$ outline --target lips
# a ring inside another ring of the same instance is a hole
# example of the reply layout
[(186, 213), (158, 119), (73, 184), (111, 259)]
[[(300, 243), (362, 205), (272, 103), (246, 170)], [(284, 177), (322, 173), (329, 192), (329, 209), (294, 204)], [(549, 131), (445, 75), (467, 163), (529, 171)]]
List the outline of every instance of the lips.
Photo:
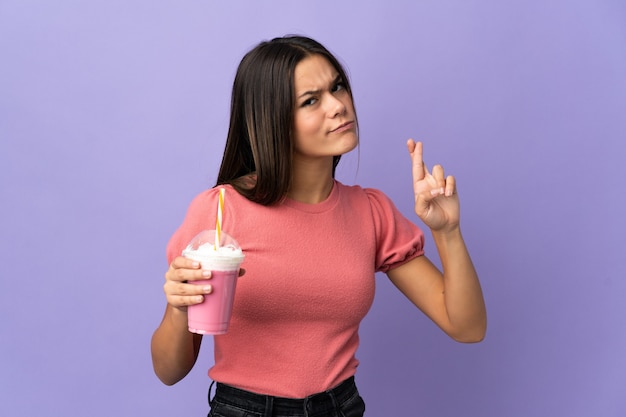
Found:
[(344, 123), (335, 128), (336, 129), (331, 130), (331, 134), (333, 132), (337, 132), (349, 129), (354, 125), (354, 121), (348, 121)]

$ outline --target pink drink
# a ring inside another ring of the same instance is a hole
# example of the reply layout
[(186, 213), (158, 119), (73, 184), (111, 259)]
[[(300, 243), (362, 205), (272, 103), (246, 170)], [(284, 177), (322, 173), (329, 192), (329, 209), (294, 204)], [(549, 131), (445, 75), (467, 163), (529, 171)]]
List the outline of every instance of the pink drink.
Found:
[(202, 232), (194, 238), (183, 252), (185, 257), (199, 261), (203, 269), (211, 271), (211, 278), (206, 280), (188, 281), (197, 285), (212, 285), (212, 292), (205, 295), (202, 303), (188, 306), (188, 327), (190, 332), (201, 334), (223, 334), (227, 332), (230, 320), (240, 265), (245, 257), (236, 241), (226, 233), (221, 232), (220, 247), (216, 248), (213, 244), (216, 232), (211, 230)]
[(188, 307), (188, 326), (190, 332), (202, 334), (223, 334), (227, 332), (231, 316), (238, 275), (238, 270), (232, 271), (212, 271), (212, 278), (207, 280), (194, 281), (193, 284), (212, 286), (212, 293), (204, 296), (204, 301), (200, 304), (193, 305)]

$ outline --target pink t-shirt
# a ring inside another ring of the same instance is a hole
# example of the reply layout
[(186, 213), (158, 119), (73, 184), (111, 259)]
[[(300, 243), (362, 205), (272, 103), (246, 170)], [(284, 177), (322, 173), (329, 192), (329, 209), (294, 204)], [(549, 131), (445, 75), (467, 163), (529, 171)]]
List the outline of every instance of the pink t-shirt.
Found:
[[(214, 380), (257, 393), (283, 397), (300, 398), (329, 389), (355, 374), (358, 363), (355, 355), (359, 342), (358, 329), (361, 321), (371, 307), (375, 289), (375, 272), (389, 270), (423, 254), (424, 237), (420, 229), (405, 218), (381, 191), (335, 183), (330, 196), (319, 204), (306, 204), (287, 199), (278, 205), (267, 207), (251, 202), (226, 184), (225, 209), (223, 215), (223, 229), (238, 241), (246, 256), (242, 266), (247, 272), (238, 282), (230, 328), (227, 334), (214, 337), (215, 363), (208, 375)], [(214, 229), (218, 190), (214, 188), (201, 193), (192, 201), (185, 219), (168, 244), (167, 255), (170, 263), (196, 234), (205, 229)]]

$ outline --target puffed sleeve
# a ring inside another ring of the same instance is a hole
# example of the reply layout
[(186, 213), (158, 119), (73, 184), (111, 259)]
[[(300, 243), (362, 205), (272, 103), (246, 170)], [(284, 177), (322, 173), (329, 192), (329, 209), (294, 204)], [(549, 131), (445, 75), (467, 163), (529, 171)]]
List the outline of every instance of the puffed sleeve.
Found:
[(175, 257), (180, 256), (183, 250), (194, 237), (203, 230), (215, 229), (215, 221), (217, 209), (217, 201), (219, 190), (215, 188), (204, 191), (196, 196), (190, 204), (183, 222), (169, 240), (166, 250), (168, 265), (172, 262)]
[(365, 189), (370, 205), (375, 228), (377, 245), (375, 265), (376, 271), (385, 272), (424, 254), (424, 235), (422, 230), (402, 215), (389, 198), (379, 190), (373, 189)]

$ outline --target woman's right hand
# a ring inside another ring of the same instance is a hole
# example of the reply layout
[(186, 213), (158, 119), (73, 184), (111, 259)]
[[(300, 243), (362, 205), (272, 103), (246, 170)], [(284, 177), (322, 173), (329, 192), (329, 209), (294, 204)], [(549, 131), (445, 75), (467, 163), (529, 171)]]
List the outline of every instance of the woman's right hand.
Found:
[(210, 271), (201, 269), (200, 262), (180, 256), (174, 259), (165, 275), (165, 279), (164, 290), (168, 304), (182, 311), (186, 311), (188, 306), (203, 302), (204, 296), (212, 292), (211, 284), (199, 285), (192, 283), (193, 281), (210, 279), (211, 275)]
[[(168, 304), (175, 308), (186, 312), (187, 306), (202, 303), (205, 296), (212, 292), (212, 286), (209, 284), (200, 285), (192, 283), (193, 281), (202, 280), (207, 280), (211, 278), (211, 271), (201, 269), (200, 262), (180, 256), (174, 259), (165, 275), (165, 279), (164, 290)], [(242, 267), (239, 271), (240, 278), (246, 273)]]

